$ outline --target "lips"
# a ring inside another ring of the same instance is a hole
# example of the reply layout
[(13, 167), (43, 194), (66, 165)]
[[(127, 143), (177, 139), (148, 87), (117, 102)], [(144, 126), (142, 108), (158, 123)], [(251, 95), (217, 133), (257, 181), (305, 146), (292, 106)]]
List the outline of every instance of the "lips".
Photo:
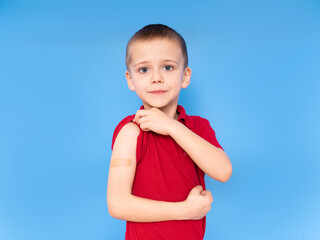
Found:
[(155, 91), (150, 91), (149, 93), (157, 95), (160, 95), (166, 92), (165, 90), (153, 90)]

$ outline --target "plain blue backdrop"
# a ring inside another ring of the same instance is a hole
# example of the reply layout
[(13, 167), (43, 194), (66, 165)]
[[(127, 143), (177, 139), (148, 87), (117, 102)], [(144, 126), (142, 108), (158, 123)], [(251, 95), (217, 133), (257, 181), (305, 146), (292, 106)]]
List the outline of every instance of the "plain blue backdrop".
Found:
[(233, 163), (233, 175), (227, 183), (221, 183), (206, 177), (207, 187), (214, 195), (213, 207), (207, 216), (206, 240), (320, 239), (320, 63), (320, 2), (316, 0), (242, 0), (183, 1), (75, 0), (35, 1), (1, 0), (0, 8), (0, 240), (105, 239), (124, 239), (125, 222), (110, 217), (107, 210), (106, 193), (113, 130), (121, 119), (136, 112), (142, 102), (127, 88), (125, 78), (125, 46), (130, 37), (140, 28), (151, 23), (164, 23), (177, 30), (186, 40), (189, 52), (190, 66), (193, 71), (190, 86), (182, 91), (180, 101), (189, 115), (200, 115), (208, 119), (216, 132), (216, 136)]

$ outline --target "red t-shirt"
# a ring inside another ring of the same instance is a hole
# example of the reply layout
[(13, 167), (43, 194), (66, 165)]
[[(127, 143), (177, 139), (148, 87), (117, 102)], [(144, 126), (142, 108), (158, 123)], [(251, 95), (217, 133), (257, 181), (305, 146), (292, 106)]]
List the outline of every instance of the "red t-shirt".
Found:
[[(135, 177), (132, 188), (132, 194), (137, 196), (154, 200), (174, 202), (184, 201), (193, 187), (200, 184), (205, 190), (204, 173), (193, 161), (188, 155), (171, 137), (158, 134), (151, 131), (142, 131), (140, 128), (140, 133), (137, 140), (136, 159), (136, 170)], [(205, 234), (206, 216), (202, 219), (198, 220), (183, 220), (141, 223), (127, 221), (125, 240), (202, 240)], [(182, 106), (178, 105), (177, 110), (179, 113), (178, 121), (182, 123), (195, 133), (217, 147), (222, 148), (216, 139), (214, 130), (210, 126), (209, 121), (198, 116), (188, 116)], [(135, 114), (125, 118), (119, 123), (114, 132), (112, 143), (112, 149), (116, 138), (122, 127), (133, 120)]]

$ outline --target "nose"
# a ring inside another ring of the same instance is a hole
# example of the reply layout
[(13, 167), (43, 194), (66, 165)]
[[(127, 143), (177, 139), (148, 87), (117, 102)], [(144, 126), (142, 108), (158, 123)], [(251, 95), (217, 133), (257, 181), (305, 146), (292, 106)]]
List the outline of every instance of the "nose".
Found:
[(151, 83), (163, 83), (163, 79), (160, 72), (156, 71), (154, 71), (154, 72), (151, 79)]

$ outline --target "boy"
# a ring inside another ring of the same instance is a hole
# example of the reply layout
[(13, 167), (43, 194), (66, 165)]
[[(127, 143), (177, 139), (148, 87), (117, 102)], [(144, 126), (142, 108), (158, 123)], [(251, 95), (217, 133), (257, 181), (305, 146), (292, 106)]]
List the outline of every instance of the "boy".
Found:
[(205, 231), (205, 216), (210, 209), (213, 200), (210, 192), (205, 190), (204, 173), (218, 181), (225, 182), (230, 178), (232, 171), (232, 166), (228, 157), (224, 152), (215, 137), (215, 133), (207, 120), (197, 116), (188, 116), (182, 106), (178, 105), (178, 99), (181, 88), (185, 88), (190, 84), (191, 70), (188, 66), (188, 61), (186, 45), (184, 39), (174, 30), (164, 25), (155, 24), (146, 26), (137, 32), (130, 40), (127, 46), (126, 63), (127, 68), (126, 77), (129, 89), (135, 92), (144, 104), (136, 113), (123, 119), (115, 129), (112, 145), (113, 150), (110, 163), (107, 194), (108, 209), (111, 216), (120, 219), (127, 220), (125, 239), (130, 240), (134, 239), (145, 240), (159, 239), (172, 240), (198, 240), (203, 239)]

